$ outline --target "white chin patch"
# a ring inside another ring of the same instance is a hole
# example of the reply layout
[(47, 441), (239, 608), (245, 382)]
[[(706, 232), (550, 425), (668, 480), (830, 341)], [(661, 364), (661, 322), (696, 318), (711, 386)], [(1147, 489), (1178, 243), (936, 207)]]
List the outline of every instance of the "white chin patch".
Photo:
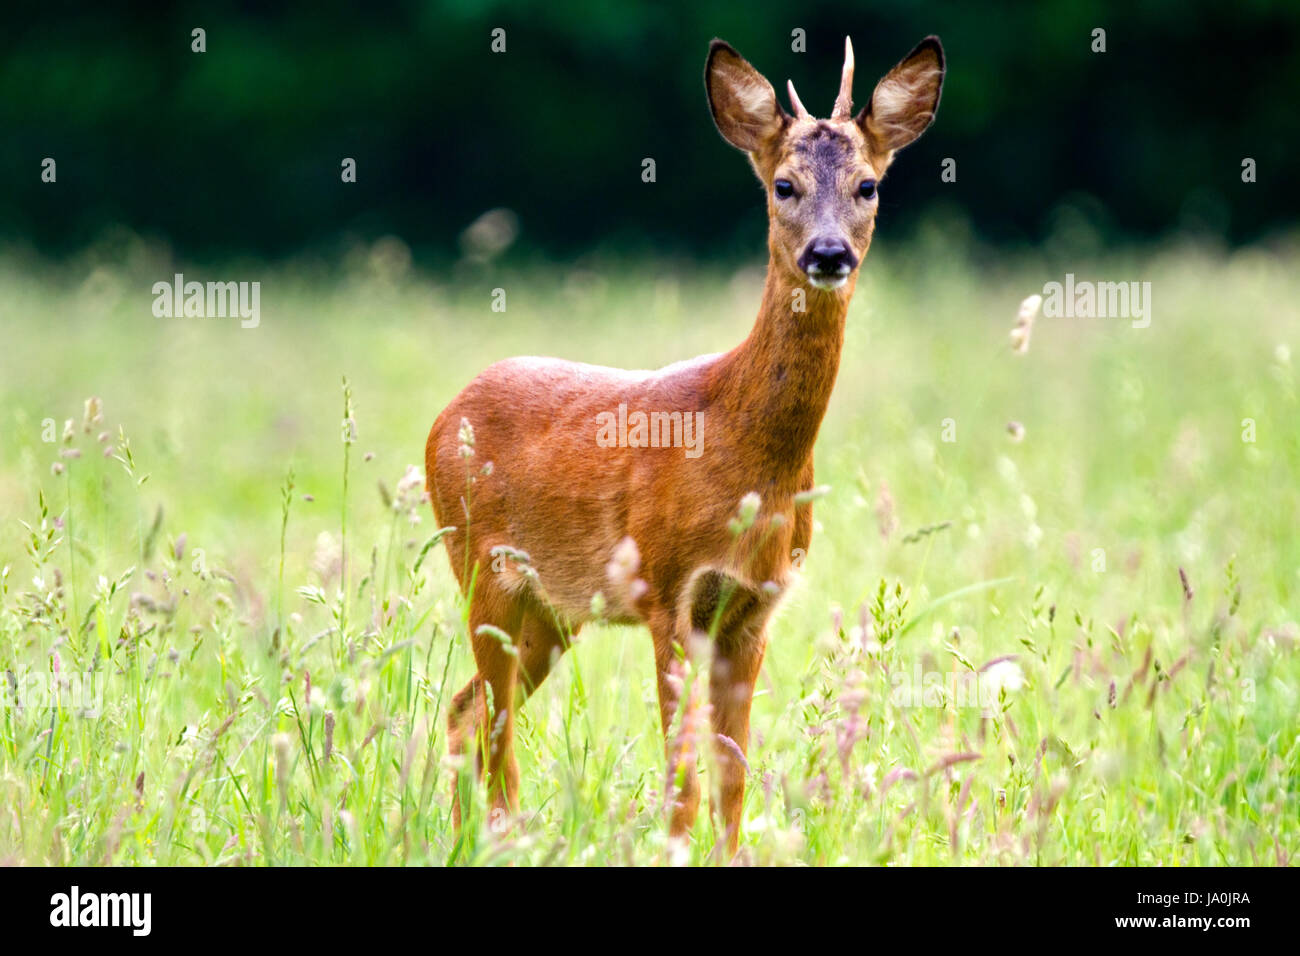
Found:
[(812, 285), (817, 288), (827, 290), (833, 290), (841, 288), (846, 282), (848, 277), (847, 273), (842, 275), (832, 276), (809, 276), (809, 280)]

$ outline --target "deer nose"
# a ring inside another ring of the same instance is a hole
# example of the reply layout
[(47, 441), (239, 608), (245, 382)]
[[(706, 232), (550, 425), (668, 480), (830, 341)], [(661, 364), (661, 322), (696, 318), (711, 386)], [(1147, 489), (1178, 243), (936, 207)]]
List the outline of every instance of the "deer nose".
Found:
[(797, 264), (811, 277), (831, 278), (847, 276), (858, 263), (847, 242), (840, 238), (818, 237), (811, 242)]

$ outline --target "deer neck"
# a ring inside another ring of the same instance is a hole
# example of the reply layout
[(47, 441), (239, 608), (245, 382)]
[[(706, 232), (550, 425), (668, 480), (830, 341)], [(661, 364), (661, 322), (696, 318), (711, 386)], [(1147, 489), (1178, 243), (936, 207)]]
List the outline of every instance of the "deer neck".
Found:
[(835, 383), (843, 342), (847, 307), (856, 282), (856, 274), (838, 291), (819, 290), (792, 277), (773, 260), (769, 262), (762, 302), (755, 325), (747, 339), (720, 360), (717, 382), (721, 407), (729, 419), (730, 433), (745, 452), (758, 455), (758, 466), (776, 486), (794, 486), (811, 458), (814, 444)]

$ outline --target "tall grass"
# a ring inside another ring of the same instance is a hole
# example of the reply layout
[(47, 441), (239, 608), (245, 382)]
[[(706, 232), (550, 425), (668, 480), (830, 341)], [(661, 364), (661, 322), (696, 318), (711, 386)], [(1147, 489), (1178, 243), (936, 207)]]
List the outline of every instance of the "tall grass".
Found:
[[(473, 673), (463, 606), (418, 478), (425, 433), (438, 410), (484, 364), (515, 353), (547, 353), (608, 364), (652, 366), (730, 346), (746, 333), (759, 297), (752, 271), (470, 274), (451, 287), (365, 259), (325, 284), (290, 267), (263, 273), (265, 317), (256, 331), (212, 319), (155, 320), (139, 265), (108, 263), (82, 284), (77, 271), (0, 265), (0, 285), (22, 317), (7, 330), (0, 457), (0, 660), (6, 684), (0, 737), (0, 862), (118, 864), (709, 863), (717, 835), (705, 813), (684, 851), (666, 841), (664, 758), (649, 637), (640, 629), (590, 628), (519, 715), (522, 818), (496, 828), (472, 787), (464, 835), (454, 833), (444, 723), (450, 696)], [(1286, 864), (1300, 845), (1299, 593), (1300, 455), (1295, 372), (1300, 286), (1294, 253), (1250, 250), (1221, 258), (1183, 249), (1089, 266), (1097, 278), (1152, 280), (1156, 310), (1148, 330), (1117, 320), (1038, 320), (1024, 355), (1008, 339), (1021, 299), (1059, 276), (1031, 259), (984, 268), (873, 251), (852, 309), (840, 380), (817, 450), (817, 525), (798, 588), (776, 618), (755, 705), (742, 859), (763, 864)], [(510, 313), (490, 312), (490, 288), (510, 289)], [(345, 374), (343, 442), (338, 429), (339, 374)], [(52, 707), (37, 692), (56, 682), (64, 689)]]

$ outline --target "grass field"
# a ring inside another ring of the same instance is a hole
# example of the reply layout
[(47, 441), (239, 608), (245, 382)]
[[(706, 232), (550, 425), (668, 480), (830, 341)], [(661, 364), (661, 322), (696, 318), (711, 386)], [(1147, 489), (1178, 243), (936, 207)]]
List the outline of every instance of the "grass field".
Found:
[[(710, 863), (716, 835), (703, 812), (688, 849), (666, 841), (663, 758), (649, 636), (641, 629), (591, 627), (521, 714), (522, 818), (499, 833), (478, 812), (460, 840), (452, 829), (444, 721), (449, 699), (473, 671), (461, 606), (442, 546), (421, 550), (437, 529), (408, 466), (421, 466), (425, 433), (439, 410), (482, 366), (513, 354), (551, 354), (610, 365), (652, 367), (738, 343), (753, 321), (762, 269), (731, 273), (616, 264), (433, 277), (414, 272), (394, 242), (356, 251), (342, 266), (187, 268), (187, 278), (261, 280), (261, 321), (153, 317), (150, 285), (174, 271), (155, 249), (139, 242), (57, 266), (0, 260), (4, 344), (0, 380), (0, 670), (7, 672), (0, 723), (0, 864), (174, 864)], [(1003, 263), (939, 246), (893, 249), (880, 239), (853, 300), (839, 381), (818, 445), (817, 529), (796, 590), (777, 615), (755, 705), (742, 858), (760, 864), (1287, 864), (1300, 852), (1300, 406), (1300, 256), (1293, 245), (1228, 253), (1160, 248), (1070, 267), (1081, 278), (1153, 283), (1150, 328), (1121, 319), (1038, 318), (1027, 355), (1009, 347), (1018, 303), (1068, 270), (1031, 256)], [(347, 376), (356, 440), (342, 440)], [(507, 290), (507, 312), (490, 310), (494, 287)]]

